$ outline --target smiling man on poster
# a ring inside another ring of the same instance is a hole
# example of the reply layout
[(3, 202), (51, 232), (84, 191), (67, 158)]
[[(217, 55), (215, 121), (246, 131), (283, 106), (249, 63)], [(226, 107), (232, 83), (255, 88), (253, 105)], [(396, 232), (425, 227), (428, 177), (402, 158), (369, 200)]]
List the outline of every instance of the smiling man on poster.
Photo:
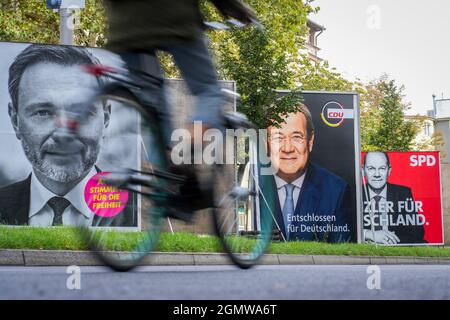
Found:
[(365, 155), (363, 170), (367, 183), (363, 186), (364, 190), (363, 194), (364, 206), (364, 240), (377, 243), (396, 245), (394, 244), (427, 243), (424, 239), (424, 228), (425, 218), (417, 211), (421, 211), (422, 203), (415, 201), (410, 187), (389, 183), (388, 179), (392, 169), (390, 162), (389, 155), (384, 152), (370, 152)]
[(306, 106), (300, 105), (298, 113), (288, 114), (279, 128), (271, 126), (268, 131), (269, 135), (269, 148), (272, 167), (274, 169), (273, 182), (277, 189), (278, 199), (274, 213), (278, 227), (287, 241), (300, 240), (306, 241), (347, 242), (351, 240), (351, 202), (349, 185), (343, 179), (324, 168), (310, 161), (310, 156), (314, 146), (315, 132), (311, 114)]
[[(105, 133), (110, 121), (111, 110), (107, 103), (95, 105), (80, 128), (78, 135), (69, 134), (59, 122), (78, 105), (86, 102), (100, 85), (99, 79), (80, 70), (82, 64), (100, 63), (87, 49), (67, 46), (30, 45), (18, 55), (9, 70), (9, 89), (11, 100), (8, 107), (8, 112), (15, 135), (21, 144), (25, 155), (32, 167), (32, 171), (25, 180), (18, 181), (0, 189), (0, 224), (13, 225), (26, 225), (42, 227), (66, 225), (97, 225), (96, 217), (86, 204), (84, 196), (84, 188), (89, 179), (102, 170), (96, 165)], [(125, 216), (132, 217), (133, 212), (123, 212), (124, 219), (115, 219), (116, 225), (126, 225)]]

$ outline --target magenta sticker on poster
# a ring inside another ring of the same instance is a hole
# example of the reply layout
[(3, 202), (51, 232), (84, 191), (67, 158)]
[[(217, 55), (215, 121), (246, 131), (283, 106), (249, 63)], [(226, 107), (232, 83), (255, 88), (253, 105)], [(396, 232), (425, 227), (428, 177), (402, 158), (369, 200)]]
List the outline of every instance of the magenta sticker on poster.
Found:
[(85, 201), (90, 209), (95, 215), (107, 218), (115, 217), (124, 210), (129, 198), (128, 191), (119, 189), (103, 183), (103, 177), (110, 173), (105, 172), (101, 172), (92, 177), (87, 183), (84, 191)]

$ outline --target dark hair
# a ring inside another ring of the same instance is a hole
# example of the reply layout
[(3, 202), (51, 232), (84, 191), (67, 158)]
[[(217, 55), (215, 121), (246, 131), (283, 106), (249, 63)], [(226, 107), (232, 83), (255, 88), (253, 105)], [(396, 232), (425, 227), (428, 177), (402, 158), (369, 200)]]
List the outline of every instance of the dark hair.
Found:
[(298, 112), (302, 113), (305, 117), (306, 121), (306, 126), (308, 137), (310, 140), (315, 131), (315, 129), (313, 121), (312, 116), (308, 108), (303, 104), (301, 104), (300, 103)]
[(312, 116), (308, 108), (303, 104), (299, 104), (298, 109), (298, 111), (294, 114), (302, 113), (304, 116), (306, 120), (306, 128), (308, 139), (309, 140), (310, 140), (315, 131), (315, 129), (313, 121)]
[[(54, 63), (66, 66), (89, 64), (100, 64), (99, 60), (94, 56), (85, 48), (67, 46), (45, 45), (30, 45), (17, 56), (9, 69), (9, 74), (8, 87), (13, 107), (17, 109), (18, 105), (19, 89), (20, 82), (25, 71), (29, 67), (39, 63), (46, 62)], [(100, 85), (102, 83), (101, 77), (96, 77)]]
[(366, 153), (365, 157), (364, 158), (364, 168), (366, 165), (367, 160), (366, 160), (368, 155), (371, 153), (379, 153), (383, 154), (386, 158), (386, 160), (388, 167), (391, 167), (390, 160), (388, 155), (387, 152), (381, 151), (374, 151)]

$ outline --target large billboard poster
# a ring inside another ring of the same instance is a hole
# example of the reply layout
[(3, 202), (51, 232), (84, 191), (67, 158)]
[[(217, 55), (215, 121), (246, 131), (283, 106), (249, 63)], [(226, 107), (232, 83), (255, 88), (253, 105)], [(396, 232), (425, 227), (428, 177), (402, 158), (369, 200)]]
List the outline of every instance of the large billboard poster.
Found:
[(360, 174), (359, 119), (358, 94), (352, 93), (302, 92), (303, 100), (299, 112), (286, 115), (279, 127), (267, 128), (267, 144), (272, 173), (271, 175), (261, 173), (261, 187), (263, 191), (272, 190), (276, 198), (272, 212), (274, 217), (275, 229), (279, 231), (284, 241), (316, 241), (333, 243), (356, 242), (359, 238), (358, 230), (359, 224), (358, 214), (360, 206)]
[(443, 223), (441, 193), (440, 164), (439, 152), (371, 152), (362, 154), (363, 192), (363, 235), (366, 242), (388, 245), (440, 245), (444, 244), (443, 233)]
[[(80, 66), (84, 64), (100, 63), (113, 66), (122, 63), (118, 57), (106, 51), (79, 47), (0, 42), (0, 143), (2, 151), (0, 155), (0, 224), (48, 227), (58, 225), (72, 225), (103, 226), (88, 204), (84, 193), (85, 187), (93, 176), (118, 167), (138, 168), (140, 158), (139, 115), (119, 105), (101, 105), (90, 116), (77, 138), (68, 140), (54, 129), (54, 115), (59, 112), (70, 112), (71, 107), (84, 102), (100, 84), (98, 79), (81, 71)], [(140, 226), (137, 197), (130, 197), (112, 226), (129, 230), (138, 230)]]

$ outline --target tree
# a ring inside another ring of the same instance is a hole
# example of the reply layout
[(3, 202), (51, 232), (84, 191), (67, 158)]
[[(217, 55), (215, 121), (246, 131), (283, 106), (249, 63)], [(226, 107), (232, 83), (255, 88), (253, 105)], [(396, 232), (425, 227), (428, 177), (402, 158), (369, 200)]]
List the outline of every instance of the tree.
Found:
[[(299, 94), (300, 90), (342, 90), (349, 91), (353, 86), (325, 62), (315, 63), (310, 61), (305, 50), (305, 42), (308, 34), (307, 17), (319, 10), (313, 6), (313, 0), (296, 1), (288, 0), (245, 0), (257, 10), (258, 16), (266, 28), (265, 33), (259, 33), (252, 29), (228, 32), (209, 32), (210, 44), (216, 57), (220, 78), (236, 80), (238, 89), (242, 96), (240, 111), (245, 113), (260, 127), (266, 127), (280, 122), (283, 115), (297, 110), (298, 103), (302, 100)], [(0, 40), (9, 41), (29, 41), (54, 44), (59, 42), (59, 15), (47, 9), (43, 0), (0, 0)], [(106, 20), (102, 1), (94, 0), (87, 0), (85, 9), (80, 12), (80, 22), (75, 34), (75, 44), (94, 47), (103, 47), (106, 43)], [(170, 57), (165, 54), (160, 54), (162, 65), (168, 77), (181, 77)], [(218, 21), (222, 19), (218, 11), (208, 1), (202, 0), (202, 9), (207, 20)], [(274, 91), (278, 89), (291, 90), (292, 93), (281, 96)]]
[(409, 109), (409, 105), (403, 101), (404, 95), (403, 96), (404, 87), (396, 85), (395, 80), (390, 80), (386, 75), (379, 79), (368, 84), (364, 95), (363, 93), (361, 118), (362, 142), (362, 147), (363, 151), (373, 151), (377, 150), (384, 151), (409, 151), (418, 131), (417, 123), (405, 119), (405, 111)]
[[(59, 25), (60, 21), (59, 14), (46, 8), (46, 4), (44, 0), (0, 0), (0, 40), (5, 41), (28, 42), (55, 44), (59, 43)], [(95, 0), (87, 0), (85, 9), (77, 12), (75, 31), (74, 43), (78, 45), (97, 47), (103, 46), (106, 41), (105, 33), (106, 23), (104, 8), (101, 1)]]
[[(274, 0), (270, 1), (248, 0), (247, 2), (254, 7), (257, 12), (258, 17), (266, 28), (265, 33), (259, 33), (252, 29), (228, 32), (212, 32), (209, 36), (211, 40), (211, 45), (216, 55), (222, 78), (237, 80), (238, 90), (242, 96), (240, 111), (246, 113), (248, 117), (260, 127), (279, 124), (282, 120), (283, 115), (298, 110), (298, 106), (302, 99), (300, 94), (301, 90), (341, 90), (350, 91), (354, 87), (352, 83), (346, 80), (325, 62), (316, 63), (310, 60), (305, 48), (305, 42), (309, 32), (307, 25), (308, 16), (319, 10), (312, 5), (313, 1)], [(214, 20), (222, 19), (210, 4), (204, 3), (204, 11), (207, 19)], [(292, 92), (281, 96), (274, 91), (278, 89), (290, 90)]]

